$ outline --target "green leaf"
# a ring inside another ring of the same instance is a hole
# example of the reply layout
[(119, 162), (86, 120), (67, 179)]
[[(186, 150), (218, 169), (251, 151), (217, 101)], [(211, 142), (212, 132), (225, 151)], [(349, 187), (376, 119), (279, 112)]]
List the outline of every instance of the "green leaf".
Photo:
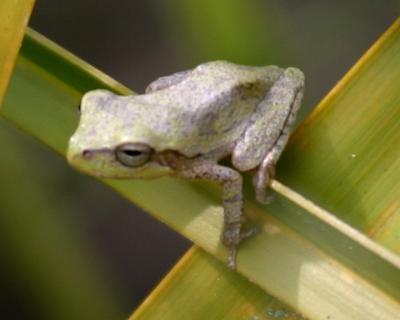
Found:
[[(6, 151), (2, 153), (0, 164), (1, 187), (0, 198), (0, 222), (2, 243), (0, 256), (1, 262), (0, 272), (3, 280), (14, 288), (21, 290), (25, 297), (20, 309), (29, 305), (40, 319), (74, 320), (93, 319), (120, 319), (124, 312), (111, 281), (104, 269), (103, 262), (84, 236), (82, 221), (74, 218), (76, 207), (73, 202), (65, 203), (65, 198), (57, 192), (53, 192), (46, 187), (57, 189), (57, 180), (63, 175), (56, 161), (42, 170), (45, 150), (40, 150), (40, 146), (33, 144), (29, 136), (25, 135), (0, 117), (0, 146)], [(3, 287), (4, 293), (9, 291)], [(3, 318), (7, 318), (7, 312)]]

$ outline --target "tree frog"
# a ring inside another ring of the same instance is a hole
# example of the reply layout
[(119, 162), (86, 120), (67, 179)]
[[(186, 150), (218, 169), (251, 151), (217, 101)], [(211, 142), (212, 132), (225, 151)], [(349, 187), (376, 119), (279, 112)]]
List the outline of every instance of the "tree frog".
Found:
[[(128, 96), (119, 96), (107, 90), (95, 90), (87, 93), (82, 97), (80, 122), (76, 131), (70, 139), (67, 157), (70, 164), (82, 172), (99, 177), (128, 179), (139, 178), (151, 178), (170, 175), (185, 179), (201, 179), (218, 181), (222, 186), (224, 215), (224, 224), (221, 240), (228, 250), (228, 267), (235, 268), (236, 247), (241, 240), (254, 232), (242, 232), (243, 215), (242, 172), (253, 172), (253, 183), (257, 200), (264, 203), (266, 199), (265, 191), (274, 172), (274, 167), (288, 139), (289, 132), (301, 103), (304, 86), (304, 74), (297, 68), (282, 69), (276, 66), (255, 67), (239, 65), (224, 61), (215, 61), (202, 64), (193, 69), (162, 77), (151, 83), (144, 94)], [(228, 167), (219, 163), (223, 159), (229, 157), (232, 165)]]

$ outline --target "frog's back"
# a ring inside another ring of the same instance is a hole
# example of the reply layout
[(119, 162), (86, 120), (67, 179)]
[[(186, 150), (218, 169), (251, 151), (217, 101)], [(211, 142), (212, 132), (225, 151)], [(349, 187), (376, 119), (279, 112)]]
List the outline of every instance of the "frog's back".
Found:
[(167, 88), (137, 97), (148, 105), (149, 111), (154, 115), (149, 117), (146, 125), (153, 134), (153, 141), (142, 141), (150, 144), (159, 151), (168, 149), (178, 151), (188, 156), (193, 156), (206, 153), (236, 141), (244, 131), (250, 118), (259, 102), (263, 98), (269, 87), (281, 73), (281, 69), (277, 67), (251, 67), (238, 65), (223, 61), (216, 61), (203, 64), (192, 70), (186, 78), (177, 84)]

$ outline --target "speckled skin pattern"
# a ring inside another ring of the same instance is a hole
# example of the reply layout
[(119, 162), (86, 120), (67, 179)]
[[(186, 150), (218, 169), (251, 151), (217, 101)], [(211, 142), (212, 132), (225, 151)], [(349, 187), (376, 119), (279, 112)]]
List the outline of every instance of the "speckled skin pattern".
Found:
[[(282, 69), (276, 66), (258, 67), (243, 66), (223, 61), (203, 63), (194, 69), (159, 78), (148, 86), (144, 95), (118, 96), (106, 90), (95, 90), (85, 94), (81, 103), (81, 117), (78, 129), (71, 138), (67, 156), (71, 165), (86, 173), (97, 176), (115, 178), (151, 178), (166, 175), (174, 175), (180, 178), (214, 180), (220, 182), (223, 188), (224, 222), (222, 241), (229, 250), (228, 266), (234, 269), (236, 248), (241, 239), (254, 232), (242, 233), (243, 215), (242, 177), (239, 172), (254, 171), (253, 181), (258, 201), (265, 202), (265, 191), (274, 171), (274, 166), (288, 140), (289, 132), (301, 103), (304, 87), (304, 74), (296, 68)], [(145, 147), (151, 150), (145, 163), (134, 167), (121, 163), (116, 155), (116, 149), (124, 145)], [(230, 155), (233, 168), (220, 165), (218, 161)]]

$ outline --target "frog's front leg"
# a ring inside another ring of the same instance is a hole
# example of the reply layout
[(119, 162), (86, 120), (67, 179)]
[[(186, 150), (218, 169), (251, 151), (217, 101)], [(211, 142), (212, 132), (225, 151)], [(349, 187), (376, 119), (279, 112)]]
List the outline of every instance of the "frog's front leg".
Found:
[(222, 184), (223, 194), (224, 220), (224, 226), (221, 238), (224, 245), (228, 248), (229, 252), (227, 263), (229, 268), (234, 269), (235, 267), (236, 248), (241, 240), (255, 233), (251, 230), (243, 235), (241, 232), (241, 228), (244, 221), (243, 210), (242, 177), (237, 171), (210, 161), (211, 162), (200, 162), (185, 169), (177, 173), (180, 177), (192, 179), (201, 179), (217, 181)]

